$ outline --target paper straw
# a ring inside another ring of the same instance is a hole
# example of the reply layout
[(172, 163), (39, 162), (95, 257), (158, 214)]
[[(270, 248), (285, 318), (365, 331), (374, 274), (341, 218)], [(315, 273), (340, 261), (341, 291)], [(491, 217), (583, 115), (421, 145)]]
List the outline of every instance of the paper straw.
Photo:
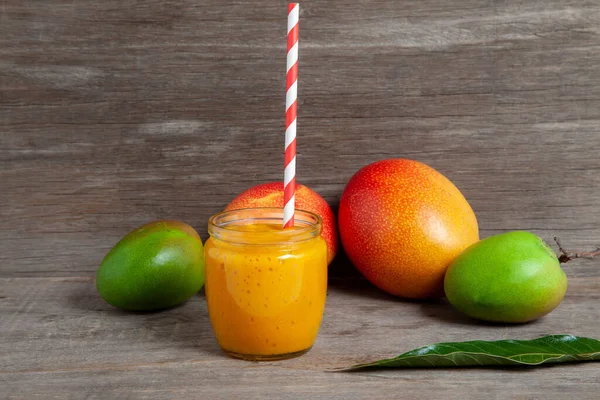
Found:
[(284, 173), (284, 207), (283, 224), (284, 228), (293, 227), (294, 223), (295, 193), (296, 141), (297, 103), (298, 56), (298, 36), (299, 14), (299, 3), (289, 3), (288, 8), (287, 41), (287, 62), (286, 85), (286, 130), (285, 134)]

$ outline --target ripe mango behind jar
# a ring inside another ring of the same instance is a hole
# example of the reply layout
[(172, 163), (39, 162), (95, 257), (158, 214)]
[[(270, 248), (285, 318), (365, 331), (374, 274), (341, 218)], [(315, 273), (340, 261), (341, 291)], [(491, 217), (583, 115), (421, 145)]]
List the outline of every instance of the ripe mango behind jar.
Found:
[(474, 244), (463, 251), (450, 265), (445, 275), (444, 286), (446, 296), (451, 304), (460, 311), (471, 317), (488, 321), (519, 323), (532, 321), (554, 310), (563, 299), (567, 288), (567, 278), (554, 251), (541, 239), (532, 233), (521, 231), (515, 231), (489, 237)]

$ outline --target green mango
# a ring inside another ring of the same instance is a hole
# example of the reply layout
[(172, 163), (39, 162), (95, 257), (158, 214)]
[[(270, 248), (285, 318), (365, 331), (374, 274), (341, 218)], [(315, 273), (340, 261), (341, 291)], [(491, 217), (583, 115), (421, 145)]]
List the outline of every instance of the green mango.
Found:
[(532, 233), (521, 231), (514, 231), (489, 237), (470, 246), (454, 259), (445, 273), (444, 286), (446, 297), (455, 308), (471, 317), (487, 321), (521, 323), (534, 320), (550, 312), (557, 307), (564, 297), (567, 287), (567, 278), (554, 251), (541, 239)]
[(103, 299), (114, 306), (128, 310), (145, 311), (156, 310), (175, 306), (187, 300), (204, 286), (204, 255), (202, 241), (195, 230), (183, 222), (167, 220), (162, 220), (143, 225), (125, 236), (114, 246), (104, 258), (96, 275), (96, 286)]

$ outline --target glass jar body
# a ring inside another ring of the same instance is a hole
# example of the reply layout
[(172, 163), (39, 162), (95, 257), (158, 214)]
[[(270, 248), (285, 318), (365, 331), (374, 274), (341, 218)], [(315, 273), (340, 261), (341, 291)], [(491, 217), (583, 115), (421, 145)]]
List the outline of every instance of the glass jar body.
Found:
[(324, 310), (327, 284), (327, 247), (320, 235), (320, 219), (313, 214), (296, 210), (296, 223), (293, 229), (282, 230), (282, 210), (265, 208), (240, 210), (218, 214), (212, 218), (209, 224), (210, 237), (205, 246), (206, 274), (206, 294), (210, 319), (217, 339), (222, 349), (231, 356), (252, 360), (272, 360), (288, 358), (302, 354), (311, 348), (317, 336)]

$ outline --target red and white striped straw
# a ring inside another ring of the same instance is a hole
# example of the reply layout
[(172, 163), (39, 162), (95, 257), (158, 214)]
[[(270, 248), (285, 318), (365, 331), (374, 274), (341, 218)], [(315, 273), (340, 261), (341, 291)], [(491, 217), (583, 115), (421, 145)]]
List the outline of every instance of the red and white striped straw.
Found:
[(298, 55), (299, 3), (289, 3), (288, 8), (287, 39), (287, 62), (286, 85), (286, 130), (285, 134), (284, 173), (284, 207), (283, 224), (284, 228), (293, 227), (294, 223), (295, 196), (296, 138), (297, 106)]

